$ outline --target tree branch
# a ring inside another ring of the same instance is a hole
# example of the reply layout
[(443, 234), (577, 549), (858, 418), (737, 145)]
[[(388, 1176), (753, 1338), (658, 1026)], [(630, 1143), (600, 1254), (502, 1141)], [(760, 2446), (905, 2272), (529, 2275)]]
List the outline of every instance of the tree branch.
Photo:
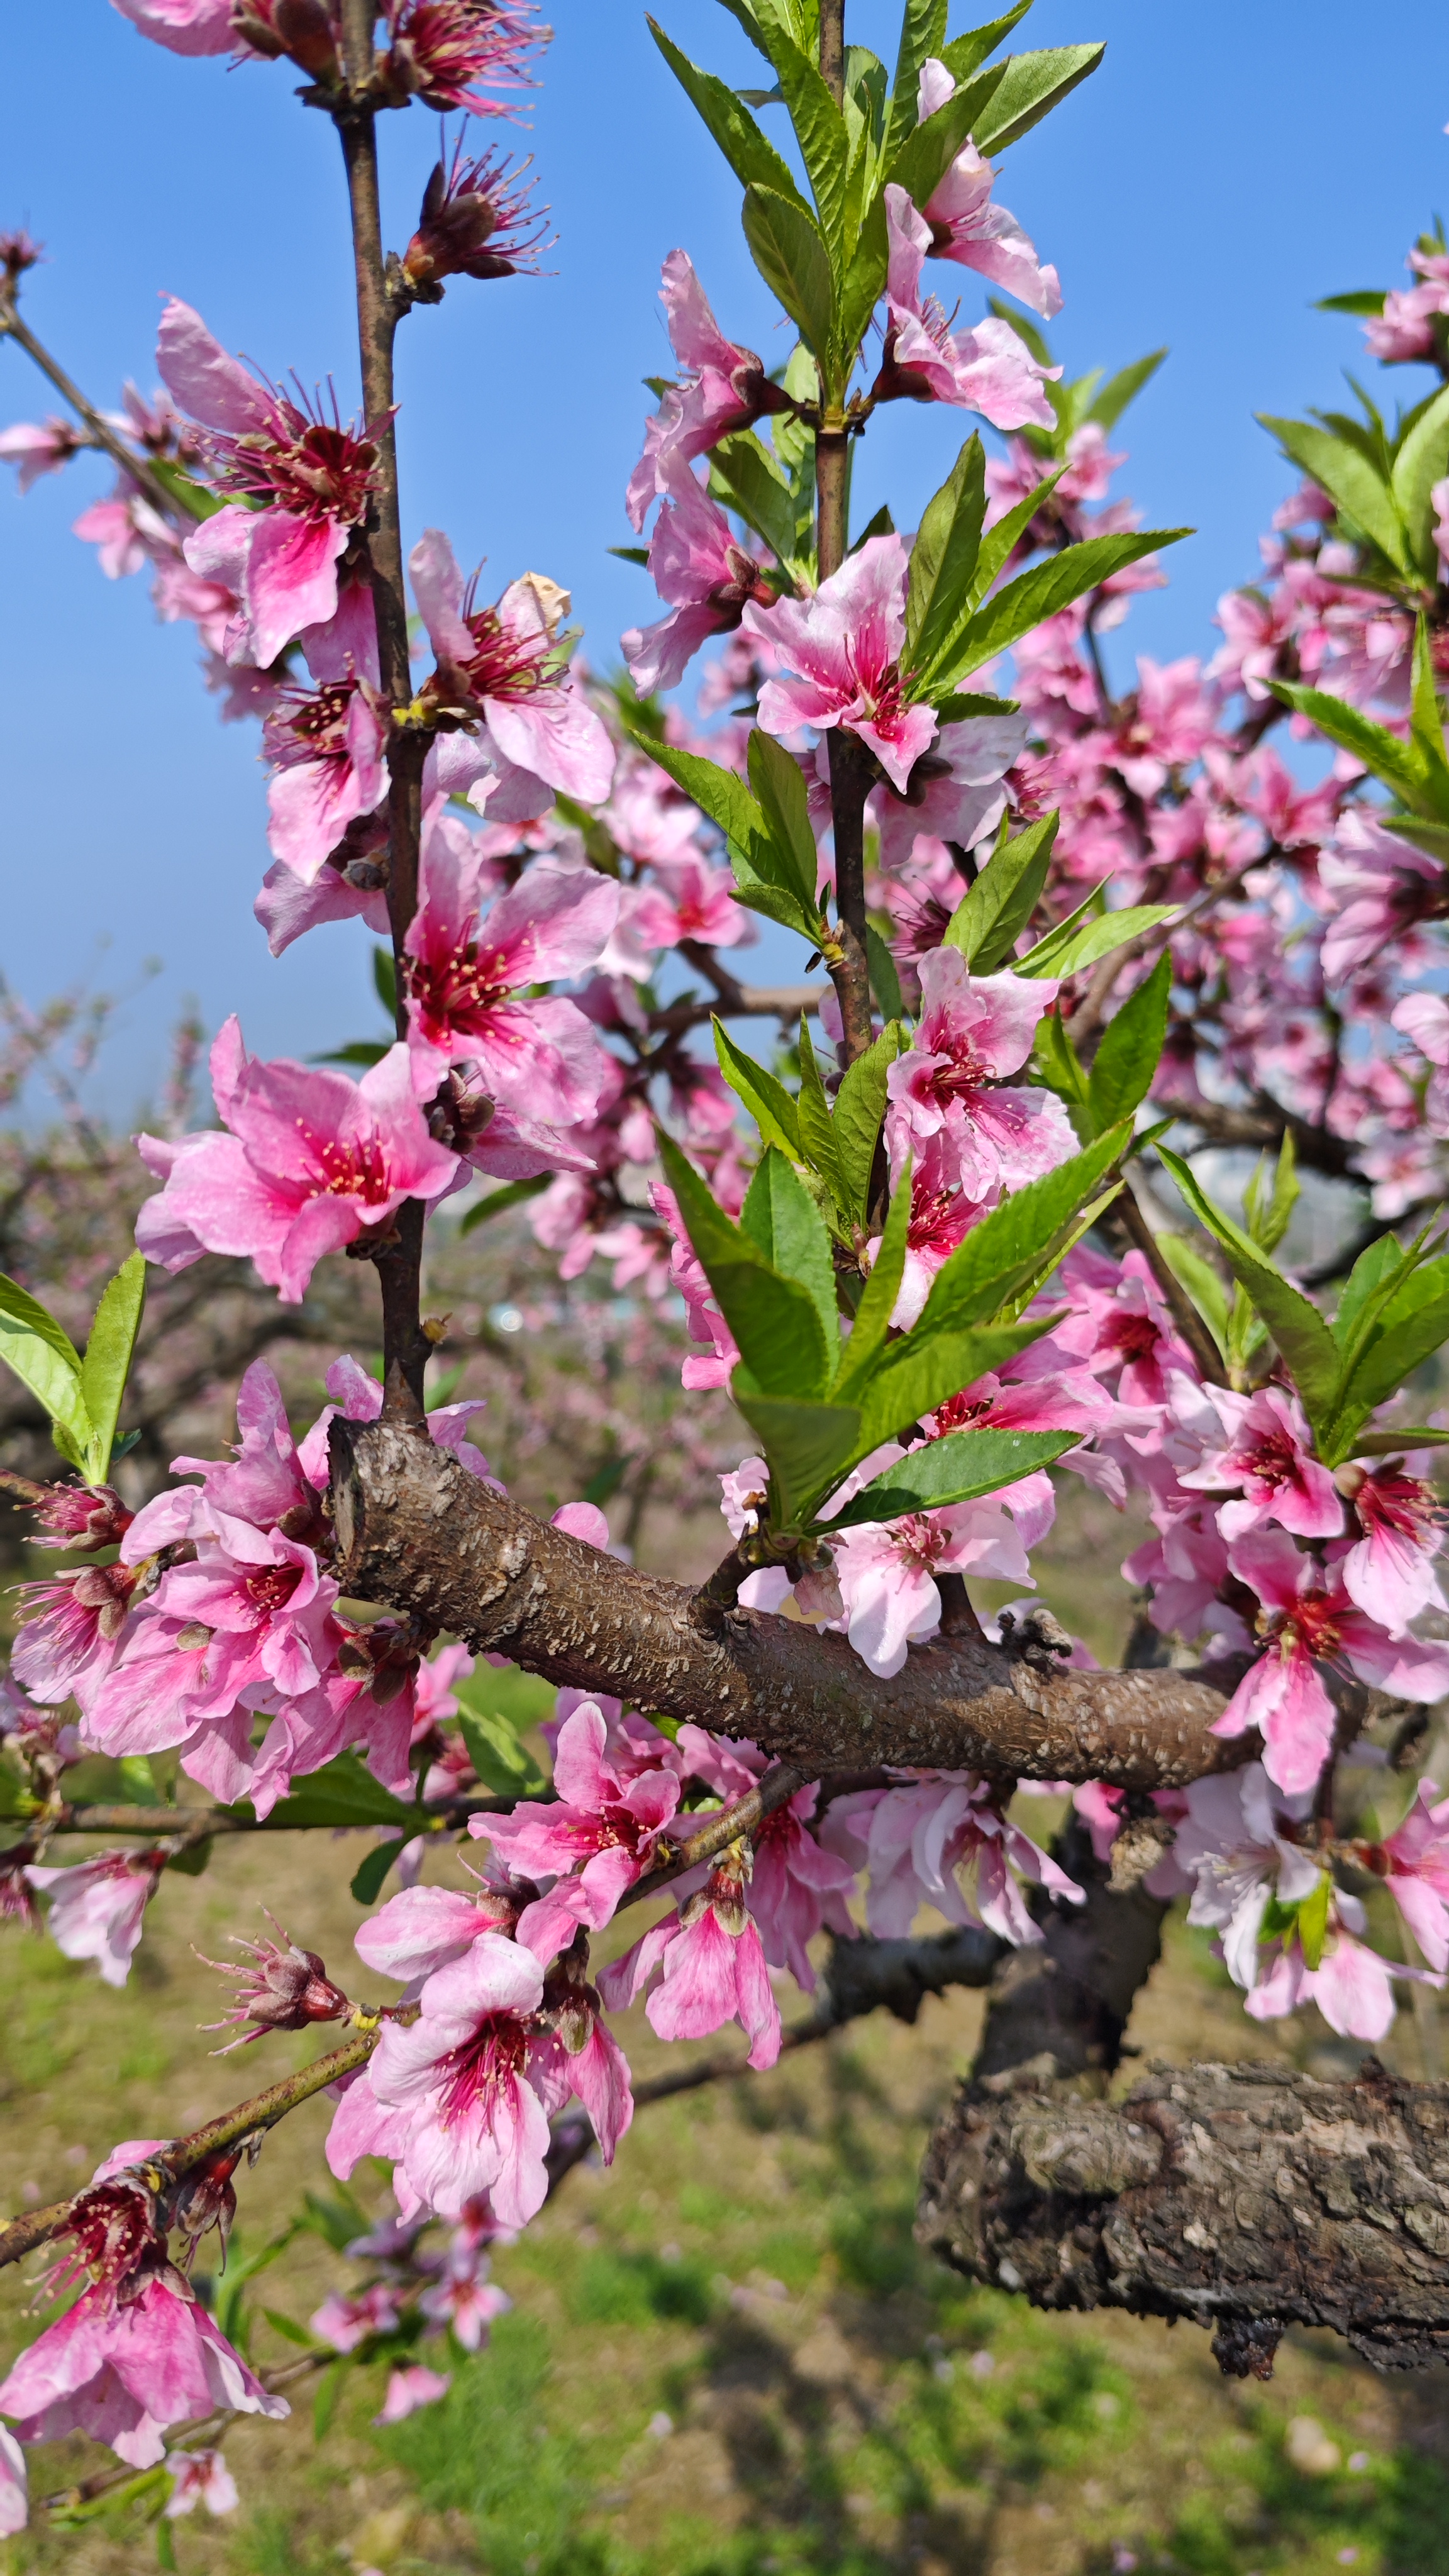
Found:
[(556, 1682), (620, 1697), (631, 1706), (698, 1721), (727, 1736), (749, 1739), (810, 1777), (865, 1761), (1110, 1783), (1135, 1788), (1171, 1785), (1239, 1765), (1258, 1749), (1255, 1735), (1224, 1741), (1209, 1732), (1227, 1697), (1208, 1676), (1178, 1671), (1080, 1672), (958, 1635), (914, 1651), (893, 1680), (876, 1680), (843, 1637), (740, 1608), (702, 1621), (689, 1590), (628, 1568), (534, 1517), (469, 1474), (409, 1423), (332, 1424), (333, 1505), (346, 1593), (406, 1610)]
[[(369, 533), (369, 556), (376, 621), (381, 689), (393, 714), (388, 743), (389, 791), (388, 907), (396, 977), (398, 1036), (407, 1031), (406, 935), (416, 910), (421, 828), (421, 782), (428, 737), (406, 720), (412, 697), (394, 417), (393, 337), (404, 305), (390, 290), (381, 234), (375, 116), (367, 94), (372, 75), (375, 10), (370, 0), (343, 0), (342, 17), (348, 91), (334, 111), (347, 175), (353, 246), (361, 373), (366, 420), (379, 452)], [(385, 1378), (390, 1398), (422, 1406), (425, 1368), (432, 1349), (421, 1329), (421, 1263), (425, 1208), (421, 1201), (407, 1201), (397, 1214), (393, 1241), (374, 1255), (382, 1298)]]
[(18, 313), (13, 288), (0, 294), (0, 336), (13, 339), (85, 424), (91, 438), (137, 487), (169, 527), (178, 514), (174, 498), (153, 474), (147, 460), (136, 455), (78, 388)]
[(1225, 2372), (1268, 2377), (1278, 2338), (1289, 2325), (1332, 2327), (1378, 2367), (1418, 2367), (1449, 2358), (1449, 2085), (1399, 2083), (1370, 2057), (1354, 2083), (1323, 2084), (1280, 2064), (1159, 2066), (1120, 2104), (1016, 2090), (1003, 2100), (967, 2086), (928, 2149), (917, 2235), (922, 2244), (971, 2277), (1024, 2292), (1038, 2307), (1083, 2310), (1105, 2307), (1216, 2326), (1214, 2350)]

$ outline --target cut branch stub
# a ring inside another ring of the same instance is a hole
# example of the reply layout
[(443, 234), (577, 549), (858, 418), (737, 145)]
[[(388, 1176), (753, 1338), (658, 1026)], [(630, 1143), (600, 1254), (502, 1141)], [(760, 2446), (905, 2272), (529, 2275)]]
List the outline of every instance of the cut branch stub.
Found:
[(843, 1637), (755, 1611), (731, 1610), (703, 1628), (691, 1619), (691, 1591), (629, 1568), (528, 1513), (432, 1444), (422, 1426), (396, 1419), (364, 1425), (337, 1418), (332, 1423), (332, 1502), (346, 1594), (409, 1612), (548, 1679), (749, 1740), (810, 1776), (864, 1762), (968, 1770), (1142, 1788), (1176, 1785), (1241, 1764), (1259, 1749), (1254, 1734), (1226, 1741), (1209, 1732), (1225, 1705), (1224, 1691), (1188, 1672), (1043, 1670), (1026, 1658), (961, 1635), (913, 1651), (900, 1675), (876, 1679)]
[(1398, 2083), (1371, 2057), (1353, 2083), (1320, 2083), (1281, 2064), (1156, 2066), (1122, 2103), (1109, 2104), (1050, 2087), (999, 2093), (968, 2085), (936, 2131), (924, 2166), (917, 2234), (923, 2245), (969, 2276), (1020, 2292), (1044, 2309), (1116, 2309), (1213, 2326), (1219, 2364), (1234, 2375), (1268, 2375), (1275, 2344), (1288, 2325), (1331, 2327), (1381, 2369), (1449, 2360), (1449, 2085)]

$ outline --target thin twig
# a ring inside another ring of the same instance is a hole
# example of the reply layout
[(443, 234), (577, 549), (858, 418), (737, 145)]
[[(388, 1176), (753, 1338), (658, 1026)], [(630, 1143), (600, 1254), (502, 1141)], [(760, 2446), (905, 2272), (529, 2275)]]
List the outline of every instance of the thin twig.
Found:
[(135, 454), (91, 404), (21, 317), (14, 303), (12, 294), (0, 298), (0, 336), (13, 339), (85, 424), (95, 442), (143, 492), (169, 525), (176, 513), (176, 502), (152, 472), (149, 463)]
[(620, 1899), (618, 1910), (652, 1896), (740, 1838), (752, 1832), (805, 1785), (808, 1774), (782, 1763), (735, 1803), (711, 1815), (687, 1841), (671, 1845), (672, 1858), (636, 1882)]

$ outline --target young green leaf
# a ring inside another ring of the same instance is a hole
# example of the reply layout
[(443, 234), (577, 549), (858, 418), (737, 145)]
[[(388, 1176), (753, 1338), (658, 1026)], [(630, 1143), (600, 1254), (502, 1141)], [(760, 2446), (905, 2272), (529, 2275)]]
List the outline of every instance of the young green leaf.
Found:
[(673, 1141), (661, 1132), (658, 1142), (666, 1180), (675, 1194), (688, 1239), (707, 1276), (748, 1370), (766, 1395), (819, 1395), (834, 1369), (811, 1292), (772, 1269), (753, 1241), (719, 1209), (697, 1174)]
[(1244, 1193), (1244, 1208), (1248, 1234), (1260, 1250), (1272, 1254), (1285, 1235), (1302, 1190), (1296, 1175), (1296, 1158), (1291, 1131), (1285, 1131), (1275, 1168), (1271, 1197), (1267, 1193), (1267, 1157), (1261, 1157)]
[(967, 1234), (936, 1276), (914, 1334), (971, 1325), (998, 1313), (1024, 1284), (1033, 1279), (1078, 1210), (1094, 1197), (1103, 1179), (1131, 1143), (1131, 1129), (1124, 1123), (1054, 1170), (1013, 1193)]
[(716, 1015), (713, 1024), (717, 1057), (723, 1078), (753, 1118), (767, 1147), (776, 1147), (798, 1163), (802, 1158), (796, 1102), (774, 1075), (738, 1047)]
[(1350, 1426), (1355, 1430), (1368, 1413), (1387, 1400), (1410, 1375), (1449, 1340), (1449, 1259), (1425, 1263), (1400, 1283), (1382, 1309), (1355, 1362), (1346, 1371), (1341, 1397), (1343, 1442), (1347, 1444)]
[(1089, 966), (1140, 935), (1173, 918), (1179, 907), (1171, 905), (1144, 905), (1104, 913), (1077, 923), (1077, 916), (1055, 928), (1013, 965), (1014, 972), (1029, 978), (1049, 976), (1061, 980)]
[(63, 1456), (82, 1473), (94, 1432), (82, 1391), (82, 1362), (63, 1328), (49, 1312), (16, 1283), (0, 1273), (0, 1358), (33, 1394), (51, 1419), (55, 1441)]
[(877, 1253), (860, 1298), (831, 1397), (834, 1402), (856, 1402), (883, 1348), (903, 1276), (912, 1204), (911, 1173), (908, 1161), (891, 1199)]
[(1390, 489), (1365, 456), (1350, 442), (1315, 424), (1258, 415), (1261, 425), (1277, 438), (1287, 457), (1327, 493), (1341, 513), (1402, 572), (1410, 571), (1404, 526)]
[(735, 511), (761, 537), (786, 569), (803, 570), (809, 559), (809, 545), (800, 551), (801, 530), (794, 491), (763, 443), (752, 430), (735, 432), (712, 450), (709, 461), (711, 495), (724, 506)]
[(741, 1212), (741, 1228), (776, 1273), (804, 1287), (812, 1300), (825, 1343), (830, 1374), (834, 1376), (839, 1354), (838, 1311), (830, 1238), (816, 1206), (784, 1154), (772, 1146), (766, 1150), (751, 1181)]
[(376, 993), (390, 1022), (396, 1022), (397, 995), (395, 962), (390, 949), (377, 945), (372, 949), (372, 974)]
[(748, 1369), (738, 1368), (731, 1387), (734, 1402), (758, 1436), (771, 1472), (775, 1527), (797, 1527), (845, 1472), (851, 1459), (862, 1452), (859, 1430), (860, 1416), (855, 1407), (802, 1401), (759, 1391)]
[(751, 184), (745, 191), (742, 218), (747, 242), (762, 278), (793, 321), (823, 366), (828, 367), (832, 353), (835, 305), (830, 260), (824, 240), (812, 219), (795, 202), (773, 189)]
[(550, 1186), (555, 1176), (551, 1171), (502, 1185), (475, 1204), (462, 1219), (459, 1228), (459, 1236), (466, 1236), (483, 1224), (538, 1195)]
[(825, 1092), (806, 1019), (801, 1015), (799, 1054), (801, 1085), (797, 1100), (800, 1139), (803, 1157), (825, 1182), (836, 1208), (845, 1209), (849, 1200), (829, 1103)]
[(81, 1397), (92, 1427), (87, 1445), (85, 1469), (88, 1481), (96, 1486), (106, 1482), (120, 1409), (130, 1369), (146, 1295), (146, 1261), (139, 1251), (130, 1255), (103, 1290), (90, 1331), (81, 1372)]
[(358, 1904), (368, 1907), (376, 1902), (388, 1875), (404, 1847), (404, 1837), (400, 1834), (376, 1844), (364, 1857), (350, 1880), (350, 1893)]
[(1155, 1245), (1212, 1333), (1221, 1353), (1226, 1356), (1229, 1334), (1228, 1300), (1223, 1281), (1197, 1245), (1188, 1238), (1164, 1229), (1155, 1233)]
[(1185, 1160), (1160, 1145), (1158, 1150), (1188, 1208), (1221, 1245), (1232, 1270), (1248, 1294), (1287, 1363), (1316, 1433), (1326, 1431), (1335, 1411), (1340, 1372), (1339, 1350), (1321, 1313), (1301, 1290), (1288, 1281), (1240, 1228), (1208, 1199)]
[(1449, 387), (1441, 388), (1420, 412), (1403, 437), (1393, 464), (1391, 483), (1392, 499), (1404, 528), (1413, 565), (1428, 580), (1437, 584), (1441, 570), (1433, 535), (1434, 510), (1430, 490), (1449, 470)]
[(903, 1001), (898, 970), (891, 950), (872, 922), (866, 923), (866, 949), (871, 992), (886, 1022), (900, 1020), (903, 1010)]
[(1387, 1231), (1359, 1255), (1342, 1289), (1330, 1327), (1342, 1351), (1352, 1353), (1360, 1343), (1368, 1324), (1375, 1320), (1378, 1310), (1388, 1301), (1405, 1266), (1405, 1251), (1393, 1234)]
[(627, 710), (621, 710), (621, 721), (633, 745), (653, 759), (726, 836), (744, 850), (765, 835), (764, 819), (753, 795), (736, 773), (699, 755), (682, 750), (630, 720)]
[(1172, 980), (1172, 962), (1165, 950), (1150, 974), (1106, 1026), (1092, 1064), (1087, 1087), (1087, 1103), (1094, 1132), (1099, 1133), (1132, 1114), (1147, 1094), (1161, 1056), (1166, 1030)]
[[(1020, 540), (1024, 537), (1033, 520), (1041, 513), (1067, 468), (1065, 463), (1054, 468), (1017, 504), (983, 533), (975, 572), (964, 602), (967, 613), (974, 612), (985, 598)], [(943, 722), (947, 720), (943, 704), (932, 695)], [(1012, 327), (1022, 330), (1022, 316), (1012, 315)]]
[(946, 40), (948, 0), (906, 0), (895, 72), (883, 142), (883, 156), (888, 162), (917, 123), (919, 82), (922, 67), (928, 59), (940, 59)]
[(979, 435), (974, 434), (961, 448), (949, 478), (926, 505), (911, 554), (905, 619), (906, 637), (902, 661), (908, 670), (931, 668), (960, 623), (979, 553), (985, 511), (984, 452)]
[(1060, 817), (1054, 811), (1011, 839), (1002, 839), (953, 913), (944, 935), (945, 944), (961, 951), (974, 975), (991, 975), (1011, 959), (1017, 940), (1027, 927), (1045, 885)]
[(907, 1514), (942, 1508), (995, 1492), (1049, 1464), (1081, 1441), (1081, 1431), (1016, 1432), (986, 1428), (953, 1432), (900, 1459), (860, 1491), (835, 1518), (821, 1525), (827, 1532), (866, 1523), (886, 1522)]
[(1161, 348), (1118, 371), (1095, 395), (1084, 415), (1084, 419), (1110, 432), (1124, 411), (1144, 388), (1168, 355), (1167, 348)]
[(1371, 773), (1382, 780), (1414, 814), (1442, 821), (1449, 820), (1449, 798), (1442, 791), (1417, 742), (1405, 743), (1346, 702), (1304, 685), (1280, 681), (1269, 682), (1275, 694), (1329, 738), (1351, 752)]
[[(1024, 634), (1132, 562), (1193, 532), (1186, 529), (1110, 534), (1074, 544), (1024, 572), (994, 594), (958, 630), (929, 674), (932, 685), (953, 684), (1011, 647)], [(925, 694), (919, 674), (913, 683), (917, 695)]]
[(1054, 1009), (1044, 1014), (1038, 1025), (1034, 1043), (1034, 1059), (1043, 1084), (1072, 1109), (1084, 1109), (1088, 1098), (1088, 1073), (1077, 1054), (1066, 1023)]
[(1015, 5), (1002, 17), (950, 40), (938, 53), (958, 84), (968, 79), (1015, 27), (1029, 11), (1033, 0), (1015, 0)]
[[(417, 1811), (382, 1787), (355, 1753), (348, 1751), (335, 1757), (319, 1771), (298, 1779), (287, 1797), (276, 1804), (268, 1820), (269, 1828), (391, 1826), (411, 1834), (418, 1825)], [(244, 1800), (228, 1811), (249, 1818), (252, 1813), (250, 1803)]]
[(742, 185), (760, 184), (797, 203), (804, 212), (806, 204), (789, 169), (731, 88), (685, 56), (651, 16), (645, 16), (651, 35)]
[(846, 208), (849, 149), (846, 122), (815, 62), (790, 40), (780, 36), (771, 43), (771, 56), (814, 196), (821, 230), (837, 274), (842, 273), (846, 251)]
[(872, 1165), (886, 1112), (888, 1069), (900, 1049), (900, 1024), (893, 1020), (865, 1053), (847, 1068), (840, 1082), (831, 1123), (846, 1212), (859, 1224), (864, 1220), (869, 1202)]
[(790, 880), (803, 907), (816, 904), (819, 869), (818, 849), (809, 814), (807, 789), (801, 769), (782, 744), (757, 726), (749, 737), (747, 760), (750, 785), (772, 845), (788, 864)]
[(1060, 1315), (1034, 1317), (1017, 1323), (922, 1333), (920, 1326), (889, 1347), (856, 1399), (860, 1409), (860, 1430), (852, 1464), (887, 1440), (903, 1436), (918, 1421), (989, 1372), (995, 1372), (1045, 1332)]
[(518, 1794), (542, 1784), (542, 1775), (505, 1719), (482, 1705), (460, 1710), (460, 1732), (475, 1773), (487, 1791), (500, 1796)]
[(1097, 69), (1105, 54), (1105, 45), (1099, 42), (1031, 52), (1008, 58), (1004, 77), (984, 114), (972, 129), (977, 148), (984, 156), (999, 152), (1028, 132), (1068, 95)]

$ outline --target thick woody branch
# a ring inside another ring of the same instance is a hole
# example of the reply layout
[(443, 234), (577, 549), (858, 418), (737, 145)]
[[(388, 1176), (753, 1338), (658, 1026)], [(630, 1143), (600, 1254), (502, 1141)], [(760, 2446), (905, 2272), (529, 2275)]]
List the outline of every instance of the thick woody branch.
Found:
[(995, 1976), (972, 2079), (987, 2088), (1025, 2072), (1038, 2082), (1087, 2079), (1098, 2083), (1115, 2070), (1136, 1994), (1157, 1962), (1166, 1904), (1149, 1896), (1141, 1884), (1114, 1892), (1106, 1869), (1096, 1862), (1087, 1830), (1072, 1816), (1055, 1853), (1070, 1877), (1087, 1891), (1085, 1904), (1041, 1903), (1036, 1909), (1043, 1934), (1041, 1944), (1003, 1951)]
[(1105, 2307), (1213, 2326), (1219, 2364), (1233, 2375), (1269, 2376), (1275, 2346), (1288, 2325), (1332, 2327), (1378, 2367), (1416, 2367), (1449, 2358), (1449, 2085), (1401, 2085), (1370, 2058), (1354, 2083), (1321, 2084), (1280, 2064), (1159, 2066), (1120, 2104), (1018, 2089), (1004, 2099), (968, 2086), (930, 2145), (916, 2234), (928, 2248), (971, 2277), (1024, 2292), (1038, 2307), (1083, 2310)]
[(346, 1593), (410, 1612), (557, 1683), (603, 1693), (755, 1743), (808, 1776), (869, 1762), (979, 1770), (1038, 1779), (1100, 1780), (1130, 1788), (1177, 1785), (1250, 1759), (1257, 1738), (1217, 1739), (1210, 1731), (1226, 1695), (1205, 1678), (1182, 1671), (1079, 1672), (958, 1634), (916, 1651), (891, 1681), (873, 1677), (843, 1637), (742, 1608), (702, 1617), (688, 1589), (633, 1570), (543, 1523), (463, 1469), (418, 1426), (386, 1420), (366, 1426), (337, 1419), (332, 1426), (333, 1505)]

